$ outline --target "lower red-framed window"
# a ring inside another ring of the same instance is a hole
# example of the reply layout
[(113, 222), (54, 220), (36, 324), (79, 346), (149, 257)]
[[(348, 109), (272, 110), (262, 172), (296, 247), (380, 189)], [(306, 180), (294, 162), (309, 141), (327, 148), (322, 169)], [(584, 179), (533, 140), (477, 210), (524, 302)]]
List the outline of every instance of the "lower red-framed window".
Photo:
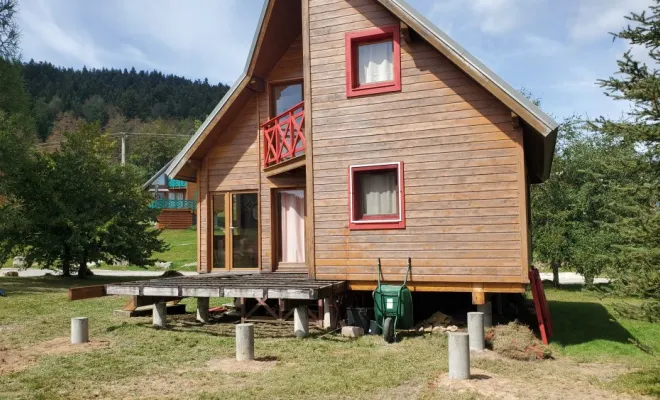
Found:
[(349, 167), (349, 229), (354, 230), (381, 229), (405, 229), (405, 207), (404, 174), (403, 162), (389, 162), (387, 163), (357, 165)]

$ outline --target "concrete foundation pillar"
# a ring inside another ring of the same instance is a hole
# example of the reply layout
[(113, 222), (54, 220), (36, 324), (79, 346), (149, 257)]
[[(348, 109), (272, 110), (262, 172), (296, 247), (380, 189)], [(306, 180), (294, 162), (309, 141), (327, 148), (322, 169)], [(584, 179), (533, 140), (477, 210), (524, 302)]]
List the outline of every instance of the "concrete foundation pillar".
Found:
[(456, 380), (465, 380), (470, 378), (470, 357), (468, 333), (462, 332), (450, 332), (448, 335), (448, 344), (449, 378)]
[(71, 319), (71, 344), (80, 344), (89, 342), (88, 323), (88, 317), (77, 317)]
[(197, 314), (196, 318), (198, 322), (205, 323), (209, 323), (209, 297), (197, 297)]
[(483, 351), (485, 347), (484, 332), (484, 313), (480, 312), (469, 312), (467, 315), (468, 328), (469, 340), (469, 347), (470, 351)]
[(166, 319), (167, 307), (165, 302), (161, 302), (153, 305), (152, 324), (154, 327), (165, 328), (166, 324)]
[(323, 302), (324, 307), (323, 308), (324, 313), (323, 326), (326, 329), (335, 329), (335, 309), (333, 306), (333, 299), (329, 298), (325, 298)]
[(295, 336), (301, 338), (307, 336), (309, 332), (309, 324), (308, 311), (307, 306), (299, 306), (294, 309), (294, 332)]
[(492, 322), (492, 302), (488, 300), (485, 304), (481, 305), (477, 305), (477, 311), (482, 312), (484, 315), (484, 328), (488, 328), (492, 327), (493, 323)]
[(251, 323), (244, 323), (236, 325), (236, 361), (249, 361), (254, 360), (254, 325)]

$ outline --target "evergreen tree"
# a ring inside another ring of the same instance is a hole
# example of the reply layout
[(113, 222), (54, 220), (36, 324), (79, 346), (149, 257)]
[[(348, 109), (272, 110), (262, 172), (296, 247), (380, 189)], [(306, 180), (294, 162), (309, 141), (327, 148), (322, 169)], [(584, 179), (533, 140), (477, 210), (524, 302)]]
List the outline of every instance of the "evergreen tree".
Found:
[(622, 31), (614, 35), (615, 39), (627, 40), (630, 44), (646, 49), (648, 61), (637, 60), (630, 49), (617, 63), (618, 70), (615, 76), (600, 81), (601, 85), (612, 98), (632, 102), (633, 106), (628, 119), (622, 121), (600, 118), (594, 122), (593, 127), (609, 137), (614, 144), (620, 147), (635, 148), (644, 158), (643, 162), (637, 164), (629, 182), (616, 187), (620, 202), (613, 212), (617, 217), (611, 228), (621, 234), (620, 241), (614, 245), (619, 254), (620, 262), (617, 269), (617, 281), (626, 290), (650, 300), (644, 304), (648, 315), (655, 314), (656, 318), (660, 318), (660, 214), (659, 209), (660, 189), (660, 72), (657, 67), (660, 57), (660, 0), (655, 0), (650, 9), (639, 14), (633, 13), (625, 18), (630, 22)]
[(19, 49), (18, 47), (20, 34), (18, 26), (15, 20), (15, 15), (17, 11), (17, 4), (16, 0), (0, 0), (0, 58), (11, 59), (17, 59), (19, 54)]
[(15, 254), (25, 255), (28, 262), (34, 261), (46, 266), (59, 266), (67, 276), (72, 266), (78, 265), (80, 278), (86, 276), (87, 262), (102, 260), (110, 262), (117, 259), (126, 260), (135, 265), (145, 265), (150, 262), (152, 252), (165, 250), (165, 243), (157, 237), (160, 232), (151, 226), (158, 212), (148, 207), (153, 198), (140, 187), (143, 182), (137, 170), (130, 166), (120, 166), (114, 160), (114, 144), (101, 134), (97, 125), (85, 125), (73, 132), (67, 132), (59, 151), (52, 153), (38, 152), (18, 131), (16, 122), (0, 118), (0, 171), (0, 196), (5, 200), (0, 208), (0, 262)]

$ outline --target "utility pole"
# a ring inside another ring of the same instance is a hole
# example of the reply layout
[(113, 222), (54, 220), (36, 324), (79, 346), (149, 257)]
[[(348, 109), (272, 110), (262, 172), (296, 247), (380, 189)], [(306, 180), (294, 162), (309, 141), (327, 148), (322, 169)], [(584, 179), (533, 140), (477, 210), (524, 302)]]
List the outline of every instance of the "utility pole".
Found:
[(126, 134), (122, 134), (121, 137), (121, 165), (125, 165), (126, 146), (125, 145)]

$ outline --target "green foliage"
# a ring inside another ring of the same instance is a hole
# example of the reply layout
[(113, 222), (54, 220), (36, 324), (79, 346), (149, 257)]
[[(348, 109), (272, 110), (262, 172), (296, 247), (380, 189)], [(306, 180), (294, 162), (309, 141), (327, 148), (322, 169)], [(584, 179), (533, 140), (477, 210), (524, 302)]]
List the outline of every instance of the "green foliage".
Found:
[(29, 99), (25, 89), (24, 83), (22, 78), (20, 65), (14, 62), (6, 60), (0, 57), (0, 110), (9, 113), (18, 113), (27, 114), (29, 111)]
[(637, 60), (629, 50), (617, 64), (619, 69), (615, 76), (600, 81), (601, 85), (613, 99), (630, 101), (634, 106), (629, 113), (629, 118), (623, 121), (616, 121), (600, 118), (593, 123), (593, 127), (608, 137), (620, 147), (636, 147), (644, 161), (616, 167), (630, 170), (629, 181), (615, 187), (621, 201), (613, 212), (617, 217), (611, 228), (620, 233), (620, 242), (615, 244), (620, 261), (615, 271), (616, 281), (623, 290), (649, 300), (643, 307), (652, 312), (660, 311), (660, 210), (658, 206), (660, 199), (660, 106), (660, 74), (656, 66), (660, 60), (660, 0), (656, 0), (647, 12), (634, 13), (626, 17), (631, 24), (613, 36), (619, 39), (628, 40), (630, 44), (644, 48), (647, 52), (648, 62)]
[(207, 79), (192, 81), (184, 78), (155, 71), (148, 72), (144, 71), (111, 69), (88, 69), (76, 70), (69, 68), (60, 68), (44, 62), (31, 61), (20, 66), (28, 92), (35, 101), (32, 110), (38, 123), (39, 135), (44, 140), (50, 135), (53, 124), (59, 112), (72, 112), (75, 117), (83, 118), (89, 122), (100, 121), (102, 126), (116, 113), (131, 119), (146, 121), (154, 119), (174, 120), (193, 119), (204, 120), (228, 89), (224, 84), (210, 85)]
[(18, 26), (15, 20), (15, 15), (18, 9), (16, 0), (0, 0), (0, 58), (9, 59), (14, 59), (18, 58), (19, 53), (18, 42), (19, 44), (20, 32)]
[(130, 166), (123, 167), (114, 162), (114, 144), (99, 131), (98, 124), (85, 125), (78, 131), (65, 133), (66, 139), (59, 151), (54, 153), (38, 153), (18, 131), (10, 119), (0, 125), (0, 184), (0, 195), (5, 201), (0, 208), (0, 255), (2, 259), (17, 254), (25, 255), (29, 263), (35, 261), (47, 266), (60, 266), (67, 275), (70, 267), (77, 263), (82, 277), (88, 261), (123, 259), (135, 265), (145, 265), (151, 262), (152, 253), (166, 250), (166, 246), (158, 236), (160, 232), (151, 227), (158, 211), (148, 207), (152, 197), (141, 189), (142, 180), (138, 170)]
[(626, 120), (610, 120), (602, 117), (586, 124), (565, 124), (550, 180), (532, 190), (532, 218), (534, 225), (534, 255), (539, 261), (572, 268), (585, 275), (588, 283), (596, 275), (603, 273), (613, 278), (616, 286), (626, 294), (643, 298), (646, 302), (627, 315), (654, 320), (660, 315), (660, 131), (660, 74), (656, 67), (660, 57), (660, 0), (656, 0), (648, 16), (646, 12), (630, 15), (627, 19), (633, 23), (614, 36), (647, 49), (651, 66), (635, 59), (629, 50), (618, 63), (619, 70), (615, 76), (598, 82), (613, 99), (631, 101), (633, 106)]

